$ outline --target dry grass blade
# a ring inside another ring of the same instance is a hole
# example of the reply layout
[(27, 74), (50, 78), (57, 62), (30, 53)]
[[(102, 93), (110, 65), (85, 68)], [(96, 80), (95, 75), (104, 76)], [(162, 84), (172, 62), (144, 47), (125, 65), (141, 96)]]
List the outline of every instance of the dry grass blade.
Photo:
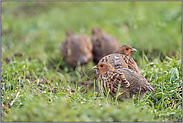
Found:
[(87, 78), (93, 80), (95, 79), (93, 78), (88, 77), (88, 76), (85, 72), (82, 66), (82, 71)]

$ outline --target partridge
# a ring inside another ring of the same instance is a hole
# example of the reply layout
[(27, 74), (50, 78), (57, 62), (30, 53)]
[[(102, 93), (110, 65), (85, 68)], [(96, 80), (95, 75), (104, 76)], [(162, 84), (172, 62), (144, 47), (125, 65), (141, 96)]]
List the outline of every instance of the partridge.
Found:
[(103, 91), (104, 96), (106, 96), (106, 94), (109, 90), (109, 94), (113, 97), (115, 97), (117, 93), (119, 84), (120, 84), (119, 92), (125, 92), (125, 89), (130, 86), (130, 84), (126, 79), (123, 73), (119, 71), (114, 69), (110, 64), (106, 63), (98, 63), (97, 65), (93, 67), (93, 69), (97, 69), (99, 70), (99, 74), (100, 74), (97, 79), (96, 82), (96, 86), (98, 91), (102, 89)]
[(66, 62), (71, 66), (75, 68), (78, 62), (82, 65), (87, 64), (93, 56), (92, 54), (93, 46), (90, 38), (84, 35), (78, 34), (77, 35), (71, 30), (67, 30), (66, 33), (66, 38), (62, 40), (59, 48), (60, 50), (61, 55)]
[(133, 59), (133, 58), (130, 57), (132, 52), (137, 51), (136, 49), (131, 47), (132, 46), (124, 45), (120, 47), (113, 52), (113, 54), (108, 54), (110, 55), (105, 56), (99, 60), (99, 63), (104, 62), (106, 62), (112, 65), (115, 69), (122, 68), (126, 68), (136, 71), (138, 73), (139, 73), (139, 69), (136, 63)]
[(108, 34), (107, 34), (100, 29), (101, 28), (95, 27), (94, 27), (91, 32), (92, 34), (91, 33), (91, 38), (93, 46), (93, 52), (94, 60), (93, 58), (94, 63), (98, 64), (98, 61), (103, 57), (106, 55), (107, 55), (114, 52), (114, 50), (118, 48), (121, 45), (119, 41), (114, 37)]
[[(141, 74), (136, 72), (132, 70), (127, 68), (123, 68), (115, 69), (108, 63), (103, 62), (99, 63), (95, 66), (93, 68), (98, 70), (99, 74), (98, 79), (97, 77), (96, 84), (97, 88), (101, 87), (103, 90), (105, 96), (108, 90), (109, 92), (109, 94), (113, 97), (115, 97), (116, 96), (119, 84), (121, 84), (120, 88), (119, 89), (119, 93), (122, 95), (119, 95), (118, 99), (121, 100), (129, 98), (132, 98), (134, 94), (135, 96), (137, 93), (137, 96), (139, 100), (143, 98), (144, 98), (145, 94), (148, 90), (150, 92), (154, 91), (153, 87), (151, 87), (147, 81)], [(101, 86), (98, 85), (98, 81), (99, 83)]]

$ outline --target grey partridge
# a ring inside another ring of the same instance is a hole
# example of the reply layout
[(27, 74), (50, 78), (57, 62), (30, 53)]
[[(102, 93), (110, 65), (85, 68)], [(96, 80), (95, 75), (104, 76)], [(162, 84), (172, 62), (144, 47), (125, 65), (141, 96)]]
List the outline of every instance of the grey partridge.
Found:
[[(97, 76), (96, 85), (98, 89), (99, 87), (103, 89), (104, 94), (105, 96), (107, 92), (109, 89), (109, 94), (113, 97), (115, 97), (116, 96), (119, 84), (121, 84), (119, 91), (120, 94), (118, 98), (119, 100), (123, 100), (129, 98), (130, 98), (134, 97), (132, 96), (137, 94), (138, 100), (144, 98), (145, 94), (148, 90), (150, 92), (154, 91), (153, 87), (151, 87), (147, 81), (141, 74), (127, 68), (123, 68), (115, 69), (108, 63), (103, 62), (99, 63), (95, 66), (93, 68), (98, 70), (99, 74), (98, 78)], [(127, 86), (127, 83), (129, 83), (129, 86)], [(98, 81), (99, 83), (101, 86), (98, 85)], [(126, 82), (126, 86), (124, 85)]]
[(97, 69), (99, 70), (99, 74), (100, 74), (97, 79), (96, 82), (96, 86), (98, 91), (102, 89), (104, 95), (105, 97), (107, 93), (109, 90), (109, 94), (113, 97), (115, 97), (117, 93), (119, 84), (120, 84), (119, 92), (125, 92), (125, 89), (130, 86), (130, 84), (126, 79), (123, 73), (119, 71), (114, 69), (110, 64), (106, 63), (98, 63), (97, 65), (93, 67), (93, 69)]
[(121, 46), (120, 42), (114, 37), (108, 34), (107, 34), (100, 29), (101, 28), (95, 27), (91, 29), (93, 30), (92, 31), (91, 34), (92, 32), (91, 38), (93, 46), (93, 52), (94, 60), (93, 58), (94, 63), (98, 64), (98, 61), (103, 57), (114, 52), (114, 50), (115, 50), (120, 46)]
[(130, 57), (132, 52), (137, 51), (136, 49), (131, 47), (132, 46), (124, 45), (120, 47), (113, 52), (113, 54), (108, 54), (110, 55), (104, 56), (104, 57), (100, 59), (99, 63), (104, 62), (106, 62), (112, 65), (115, 69), (122, 68), (127, 68), (135, 71), (139, 73), (139, 69), (136, 63), (133, 59), (133, 58)]
[(84, 35), (78, 34), (73, 34), (75, 33), (71, 30), (67, 30), (66, 33), (66, 38), (62, 40), (59, 48), (60, 50), (61, 55), (63, 58), (70, 66), (75, 67), (76, 67), (78, 62), (82, 65), (87, 64), (93, 56), (92, 54), (93, 46), (90, 38)]

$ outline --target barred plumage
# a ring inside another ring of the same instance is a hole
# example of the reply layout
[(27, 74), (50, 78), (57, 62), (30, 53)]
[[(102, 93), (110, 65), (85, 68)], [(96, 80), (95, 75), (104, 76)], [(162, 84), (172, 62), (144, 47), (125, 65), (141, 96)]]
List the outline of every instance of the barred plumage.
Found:
[(100, 59), (99, 63), (104, 62), (106, 62), (112, 65), (112, 67), (114, 67), (116, 69), (123, 68), (127, 68), (135, 71), (139, 73), (139, 69), (135, 61), (130, 57), (132, 52), (134, 51), (138, 51), (136, 49), (132, 48), (133, 47), (127, 45), (123, 45), (113, 52), (113, 54), (111, 54), (107, 55)]
[[(109, 94), (113, 97), (115, 97), (118, 89), (119, 84), (121, 85), (119, 91), (121, 94), (118, 98), (119, 100), (123, 100), (125, 98), (133, 98), (131, 97), (135, 94), (140, 97), (138, 98), (141, 99), (142, 99), (147, 91), (152, 92), (150, 91), (154, 91), (154, 90), (149, 84), (145, 78), (139, 73), (127, 68), (124, 68), (114, 69), (111, 64), (103, 62), (100, 62), (102, 63), (98, 63), (98, 64), (92, 68), (96, 68), (98, 70), (98, 74), (96, 82), (97, 83), (97, 87), (103, 90), (104, 95), (106, 95), (107, 91), (109, 91)], [(98, 81), (100, 85), (101, 83), (101, 86), (98, 85)], [(139, 91), (140, 91), (140, 95), (139, 95)]]

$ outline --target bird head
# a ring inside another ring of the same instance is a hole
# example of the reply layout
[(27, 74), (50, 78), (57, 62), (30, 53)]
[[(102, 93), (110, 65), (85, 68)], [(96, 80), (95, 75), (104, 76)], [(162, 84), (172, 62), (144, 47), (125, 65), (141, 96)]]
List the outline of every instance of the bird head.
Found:
[(103, 33), (103, 31), (99, 28), (98, 27), (94, 27), (93, 29), (92, 27), (92, 35), (99, 34)]
[(70, 36), (74, 35), (74, 31), (70, 29), (66, 30), (65, 34), (66, 36)]
[(107, 71), (115, 69), (109, 64), (107, 63), (102, 62), (104, 63), (98, 63), (95, 67), (94, 65), (93, 69), (97, 69), (99, 72), (101, 74)]
[(118, 49), (113, 52), (113, 53), (117, 53), (124, 54), (128, 56), (131, 56), (132, 52), (137, 51), (136, 49), (131, 47), (132, 46), (124, 45), (118, 48)]

